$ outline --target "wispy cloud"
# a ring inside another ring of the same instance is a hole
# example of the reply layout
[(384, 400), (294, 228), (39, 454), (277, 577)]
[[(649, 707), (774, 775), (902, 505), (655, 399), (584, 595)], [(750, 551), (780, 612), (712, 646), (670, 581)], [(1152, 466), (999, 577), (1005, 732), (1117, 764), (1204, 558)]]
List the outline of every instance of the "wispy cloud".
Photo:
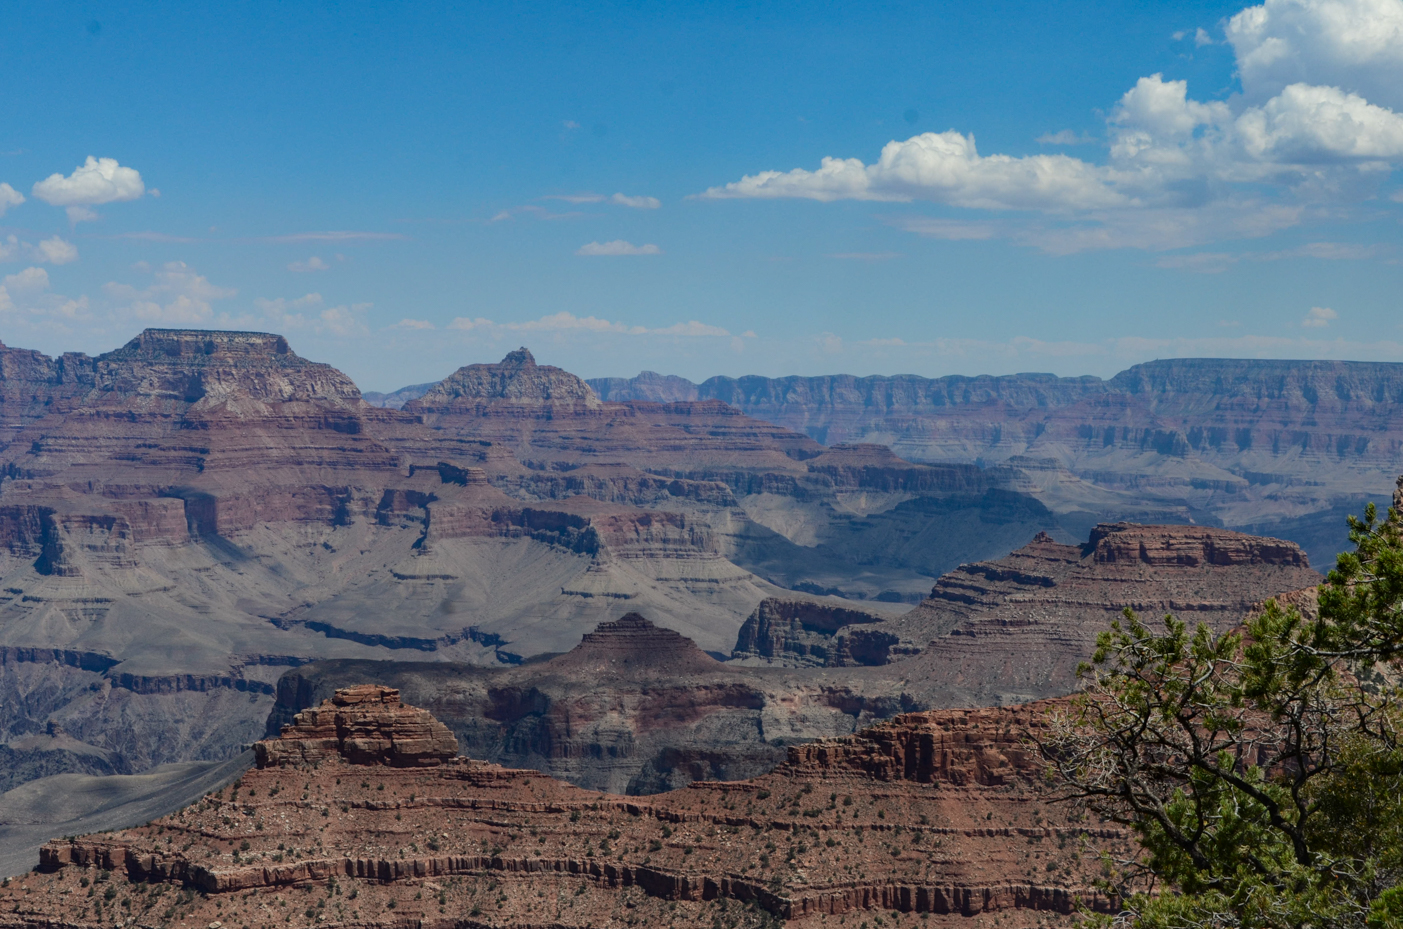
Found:
[(541, 198), (549, 200), (558, 200), (575, 204), (585, 204), (606, 203), (638, 209), (656, 209), (661, 207), (661, 201), (652, 196), (632, 196), (621, 193), (615, 193), (609, 196), (590, 192), (573, 194), (549, 195)]
[(614, 240), (606, 242), (594, 241), (582, 246), (576, 251), (576, 255), (587, 256), (645, 256), (662, 254), (662, 250), (655, 244), (636, 245), (624, 240)]
[(305, 261), (295, 261), (291, 262), (286, 266), (289, 271), (301, 273), (324, 271), (329, 269), (330, 265), (328, 264), (319, 257), (314, 255), (309, 258)]

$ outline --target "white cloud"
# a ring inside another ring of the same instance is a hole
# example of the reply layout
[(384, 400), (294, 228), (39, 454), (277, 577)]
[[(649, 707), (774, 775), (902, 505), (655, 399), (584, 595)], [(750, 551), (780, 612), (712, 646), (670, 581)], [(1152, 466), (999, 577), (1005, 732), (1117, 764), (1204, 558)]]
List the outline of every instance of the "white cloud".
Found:
[(15, 261), (20, 260), (61, 265), (77, 260), (78, 255), (77, 248), (57, 235), (36, 245), (21, 240), (16, 236), (11, 234), (0, 240), (0, 261)]
[(583, 193), (545, 196), (541, 199), (558, 200), (574, 204), (609, 203), (639, 209), (658, 209), (661, 205), (661, 201), (654, 197), (648, 196), (632, 196), (621, 193), (616, 193), (610, 196), (589, 192)]
[(97, 219), (97, 214), (89, 208), (96, 205), (139, 199), (146, 191), (140, 173), (134, 169), (122, 166), (114, 159), (88, 156), (85, 162), (66, 177), (58, 172), (34, 184), (31, 192), (33, 196), (51, 205), (66, 207), (70, 221), (75, 223)]
[(1243, 10), (1229, 20), (1226, 27), (1227, 41), (1233, 46), (1245, 97), (1252, 103), (1259, 103), (1298, 83), (1336, 87), (1392, 109), (1403, 109), (1403, 0), (1271, 0)]
[(624, 240), (614, 240), (607, 242), (591, 242), (581, 247), (576, 251), (576, 255), (589, 256), (630, 256), (657, 255), (662, 253), (661, 249), (654, 244), (635, 245)]
[(1214, 44), (1214, 41), (1210, 34), (1200, 27), (1196, 29), (1194, 36), (1194, 42), (1196, 47), (1202, 47)]
[(58, 236), (54, 236), (38, 243), (35, 249), (43, 258), (41, 259), (55, 265), (61, 265), (78, 260), (78, 252), (75, 246)]
[(1325, 328), (1332, 321), (1338, 318), (1337, 312), (1331, 308), (1321, 307), (1312, 307), (1303, 319), (1300, 325), (1310, 328)]
[(941, 133), (930, 132), (886, 144), (874, 165), (864, 165), (860, 160), (825, 157), (817, 171), (794, 169), (788, 172), (764, 171), (729, 184), (708, 189), (701, 196), (712, 199), (797, 197), (825, 201), (844, 199), (902, 201), (918, 199), (977, 209), (1072, 210), (1125, 205), (1128, 199), (1110, 186), (1104, 171), (1085, 162), (1062, 155), (1008, 156), (1002, 155), (980, 156), (973, 137), (952, 130)]
[(312, 256), (305, 261), (296, 261), (290, 262), (287, 266), (288, 271), (303, 273), (327, 270), (331, 267), (318, 256)]
[(8, 291), (29, 292), (49, 289), (50, 281), (47, 273), (44, 269), (37, 267), (31, 267), (14, 274), (4, 277), (4, 285)]
[(236, 296), (236, 289), (214, 285), (183, 262), (167, 262), (154, 272), (151, 284), (140, 289), (124, 283), (110, 282), (103, 287), (104, 293), (118, 304), (118, 311), (145, 322), (183, 326), (210, 323), (215, 317), (212, 302)]
[[(1228, 239), (1267, 235), (1310, 218), (1343, 218), (1352, 206), (1370, 198), (1403, 162), (1403, 0), (1271, 0), (1237, 14), (1226, 28), (1237, 57), (1245, 93), (1222, 100), (1194, 100), (1185, 82), (1152, 75), (1139, 79), (1110, 110), (1107, 119), (1107, 158), (1103, 164), (1062, 155), (980, 154), (972, 136), (954, 130), (889, 141), (874, 162), (825, 156), (816, 170), (762, 171), (702, 192), (702, 198), (802, 198), (816, 200), (927, 201), (967, 210), (1030, 213), (997, 221), (905, 216), (888, 222), (925, 235), (949, 239), (1003, 236), (1056, 254), (1094, 248), (1171, 249)], [(1084, 139), (1067, 130), (1038, 138), (1041, 144), (1073, 144)], [(1213, 41), (1201, 28), (1192, 34), (1197, 46)]]
[(71, 331), (71, 326), (88, 320), (88, 301), (86, 297), (72, 298), (49, 292), (50, 282), (47, 272), (43, 268), (31, 267), (0, 279), (0, 311), (7, 325), (17, 325), (47, 334)]
[(432, 330), (436, 328), (432, 322), (424, 320), (405, 318), (396, 323), (394, 328), (417, 330)]
[(662, 203), (657, 198), (649, 196), (631, 196), (620, 193), (615, 193), (609, 198), (609, 202), (615, 204), (637, 209), (659, 209)]
[(484, 318), (459, 317), (453, 320), (446, 328), (462, 331), (478, 331), (495, 335), (525, 332), (583, 332), (637, 336), (710, 337), (730, 337), (731, 333), (726, 329), (693, 320), (657, 328), (629, 325), (592, 316), (579, 317), (567, 311), (563, 311), (536, 319), (522, 322), (500, 323)]
[(15, 190), (7, 183), (0, 183), (0, 217), (11, 207), (21, 204), (25, 201), (24, 196)]

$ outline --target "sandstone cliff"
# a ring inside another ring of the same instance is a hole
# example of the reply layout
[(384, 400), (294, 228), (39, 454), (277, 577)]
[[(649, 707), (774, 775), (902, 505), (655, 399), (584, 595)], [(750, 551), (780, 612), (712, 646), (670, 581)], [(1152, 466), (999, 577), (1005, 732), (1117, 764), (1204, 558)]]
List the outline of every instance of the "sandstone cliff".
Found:
[[(1013, 927), (1072, 923), (1077, 909), (1108, 910), (1112, 905), (1094, 887), (1099, 850), (1124, 852), (1127, 834), (1079, 820), (1067, 807), (1044, 804), (1038, 792), (1040, 765), (1025, 739), (1047, 721), (1050, 706), (908, 715), (853, 737), (794, 749), (782, 767), (754, 781), (701, 783), (644, 801), (581, 790), (537, 774), (459, 758), (428, 768), (388, 767), (349, 753), (322, 757), (317, 764), (265, 766), (171, 816), (131, 829), (50, 842), (41, 852), (40, 871), (0, 889), (0, 927), (68, 927), (116, 919), (230, 925), (278, 923), (337, 926), (464, 925), (594, 927), (637, 925), (824, 925), (829, 919), (919, 916), (928, 925), (964, 925), (983, 913)], [(351, 727), (378, 728), (386, 711), (363, 690), (334, 697), (337, 714)], [(295, 730), (260, 746), (261, 757), (286, 756), (276, 743), (306, 736)]]

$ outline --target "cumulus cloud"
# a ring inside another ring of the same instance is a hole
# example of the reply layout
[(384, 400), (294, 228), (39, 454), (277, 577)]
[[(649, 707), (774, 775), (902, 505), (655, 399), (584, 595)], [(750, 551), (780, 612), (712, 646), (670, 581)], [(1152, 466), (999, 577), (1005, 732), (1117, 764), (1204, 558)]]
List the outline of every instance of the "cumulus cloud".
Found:
[(6, 211), (12, 206), (16, 206), (24, 202), (26, 198), (7, 183), (0, 183), (0, 216), (3, 216)]
[(287, 266), (288, 271), (303, 273), (328, 270), (331, 266), (317, 256), (312, 256), (305, 261), (296, 261), (290, 262)]
[(567, 310), (536, 319), (522, 322), (500, 323), (484, 318), (458, 317), (451, 322), (447, 328), (462, 331), (478, 331), (490, 334), (530, 332), (582, 332), (639, 336), (710, 337), (730, 337), (731, 333), (726, 329), (693, 320), (657, 328), (626, 324), (591, 316), (578, 317)]
[(60, 265), (76, 261), (78, 257), (78, 252), (75, 246), (58, 236), (54, 236), (38, 243), (35, 248), (39, 255), (43, 255), (43, 260), (56, 265)]
[(431, 321), (408, 318), (404, 318), (395, 324), (394, 328), (408, 329), (413, 330), (432, 330), (436, 328)]
[(1303, 319), (1300, 325), (1310, 328), (1323, 328), (1328, 326), (1330, 322), (1338, 318), (1337, 312), (1331, 308), (1323, 307), (1312, 307)]
[(655, 244), (636, 245), (624, 240), (613, 240), (605, 242), (594, 241), (582, 246), (576, 251), (576, 255), (589, 256), (632, 256), (657, 255), (662, 253), (661, 249)]
[(58, 236), (33, 244), (19, 240), (17, 236), (12, 234), (0, 240), (0, 261), (21, 260), (48, 263), (56, 265), (66, 264), (77, 260), (78, 252), (75, 246)]
[(88, 156), (84, 164), (78, 167), (67, 177), (57, 172), (34, 184), (31, 191), (33, 196), (51, 205), (66, 207), (70, 221), (74, 223), (96, 219), (97, 215), (90, 207), (104, 204), (138, 199), (146, 192), (140, 173), (132, 168), (121, 166), (116, 159)]
[(1071, 210), (1124, 205), (1128, 200), (1108, 183), (1103, 171), (1083, 161), (1061, 155), (1012, 156), (979, 154), (973, 136), (952, 131), (923, 133), (906, 140), (888, 142), (875, 163), (865, 166), (859, 159), (824, 157), (818, 170), (764, 171), (704, 192), (701, 196), (712, 199), (797, 197), (825, 201), (844, 199), (887, 201), (928, 200), (963, 207), (1000, 210)]
[(1296, 83), (1336, 87), (1391, 109), (1403, 109), (1403, 0), (1271, 0), (1242, 10), (1228, 21), (1225, 36), (1234, 49), (1244, 94), (1250, 102), (1260, 103)]
[[(1115, 247), (1170, 249), (1225, 239), (1266, 235), (1314, 216), (1341, 215), (1340, 209), (1369, 198), (1403, 161), (1403, 0), (1271, 0), (1238, 13), (1227, 25), (1228, 40), (1237, 54), (1244, 92), (1224, 100), (1194, 100), (1186, 83), (1155, 74), (1139, 79), (1107, 113), (1107, 156), (1103, 164), (1059, 154), (1015, 156), (980, 152), (973, 136), (953, 129), (889, 141), (872, 163), (850, 157), (822, 157), (817, 169), (766, 170), (709, 189), (697, 196), (708, 199), (801, 198), (822, 201), (925, 201), (963, 210), (1025, 214), (1001, 220), (906, 217), (891, 221), (922, 234), (945, 238), (1006, 237), (1055, 253)], [(1038, 138), (1045, 145), (1073, 144), (1083, 139), (1067, 130)], [(1200, 46), (1213, 38), (1200, 29), (1192, 35)]]

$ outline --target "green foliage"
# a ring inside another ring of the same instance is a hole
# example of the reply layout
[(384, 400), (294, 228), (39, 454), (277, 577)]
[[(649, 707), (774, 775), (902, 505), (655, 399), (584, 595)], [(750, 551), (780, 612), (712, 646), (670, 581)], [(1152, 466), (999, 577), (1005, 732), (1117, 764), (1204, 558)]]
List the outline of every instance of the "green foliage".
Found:
[(1403, 927), (1403, 706), (1397, 681), (1403, 657), (1403, 536), (1396, 508), (1382, 521), (1371, 504), (1362, 520), (1350, 519), (1354, 552), (1345, 553), (1318, 592), (1318, 611), (1272, 601), (1239, 632), (1220, 635), (1166, 616), (1162, 631), (1152, 630), (1129, 610), (1099, 637), (1092, 662), (1080, 669), (1085, 688), (1042, 746), (1060, 796), (1133, 830), (1140, 852), (1124, 862), (1106, 859), (1107, 889), (1121, 900), (1126, 911), (1110, 922), (1146, 927)]

